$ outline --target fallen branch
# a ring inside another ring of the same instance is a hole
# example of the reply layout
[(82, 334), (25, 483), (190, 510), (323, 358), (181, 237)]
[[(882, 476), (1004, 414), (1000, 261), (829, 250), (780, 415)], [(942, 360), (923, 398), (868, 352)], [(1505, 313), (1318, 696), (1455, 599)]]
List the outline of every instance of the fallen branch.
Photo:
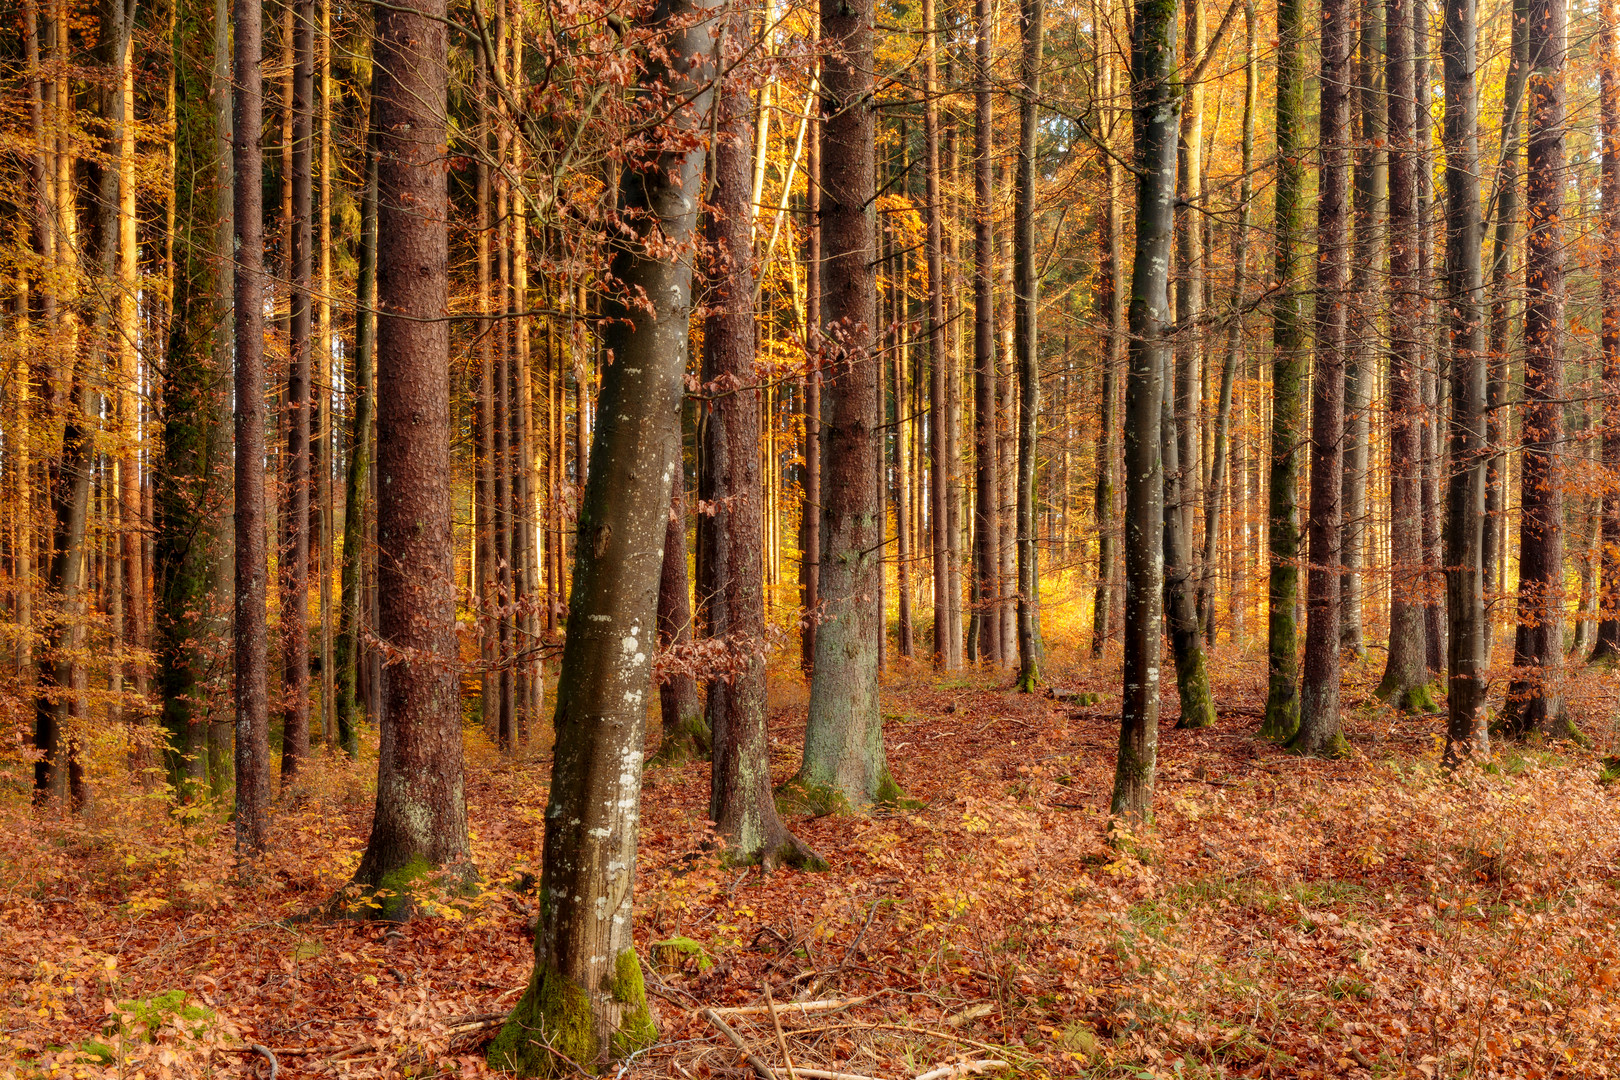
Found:
[(268, 1080), (277, 1080), (279, 1072), (279, 1064), (276, 1056), (270, 1049), (258, 1044), (250, 1044), (251, 1051), (264, 1057), (269, 1064), (269, 1073)]
[[(803, 1015), (835, 1011), (866, 1002), (876, 995), (866, 995), (847, 999), (828, 999), (812, 1001), (783, 1003), (775, 1006), (776, 1011), (783, 1013), (796, 1012)], [(767, 1006), (739, 1006), (735, 1007), (717, 1008), (705, 1010), (720, 1016), (741, 1016), (768, 1015), (772, 1010)]]
[(1008, 1062), (997, 1059), (985, 1059), (959, 1063), (933, 1070), (918, 1076), (915, 1080), (955, 1080), (959, 1077), (974, 1075), (993, 1070), (1009, 1068)]
[(770, 1067), (752, 1053), (738, 1034), (712, 1009), (704, 1009), (701, 1014), (725, 1036), (744, 1056), (745, 1060), (761, 1080), (778, 1080)]
[(880, 1078), (863, 1075), (800, 1067), (796, 1071), (798, 1076), (812, 1080), (880, 1080)]
[(788, 1075), (788, 1080), (798, 1080), (791, 1057), (788, 1051), (782, 1028), (769, 985), (768, 981), (763, 984), (763, 990), (770, 1017), (774, 1030), (778, 1048), (783, 1058)]

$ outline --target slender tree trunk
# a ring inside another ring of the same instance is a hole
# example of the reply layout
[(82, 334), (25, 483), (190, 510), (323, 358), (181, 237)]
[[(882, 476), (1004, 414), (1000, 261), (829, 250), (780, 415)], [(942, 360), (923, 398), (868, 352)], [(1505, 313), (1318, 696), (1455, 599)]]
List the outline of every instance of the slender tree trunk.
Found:
[[(143, 517), (141, 505), (139, 319), (139, 285), (135, 167), (135, 109), (133, 47), (135, 9), (133, 0), (115, 0), (114, 6), (121, 11), (116, 51), (117, 103), (114, 111), (117, 146), (118, 196), (118, 252), (116, 334), (120, 380), (118, 409), (120, 418), (119, 513), (125, 526), (120, 536), (126, 645), (140, 651), (145, 643), (145, 576), (142, 563)], [(146, 681), (144, 663), (131, 662), (136, 720), (141, 722), (145, 707)]]
[[(658, 594), (658, 643), (661, 650), (679, 649), (692, 643), (692, 614), (689, 590), (684, 466), (677, 452), (671, 481), (670, 504)], [(693, 673), (679, 661), (660, 674), (661, 739), (656, 758), (660, 764), (677, 764), (709, 755), (712, 737)]]
[(1015, 259), (1015, 351), (1020, 395), (1017, 468), (1017, 634), (1020, 690), (1031, 693), (1039, 683), (1042, 646), (1039, 610), (1039, 561), (1036, 474), (1041, 397), (1039, 354), (1039, 271), (1036, 265), (1036, 161), (1044, 38), (1044, 0), (1022, 0), (1020, 23), (1023, 54), (1022, 59), (1019, 144), (1014, 231)]
[(1422, 547), (1425, 570), (1424, 611), (1426, 664), (1432, 677), (1438, 677), (1447, 670), (1443, 602), (1444, 569), (1441, 562), (1440, 430), (1442, 418), (1439, 400), (1441, 352), (1436, 336), (1437, 321), (1434, 300), (1435, 227), (1431, 210), (1435, 201), (1432, 188), (1433, 160), (1432, 152), (1431, 59), (1429, 48), (1430, 12), (1427, 0), (1414, 0), (1414, 77), (1417, 97), (1415, 134), (1419, 157), (1417, 214), (1419, 234), (1419, 278), (1421, 285), (1420, 325), (1426, 329), (1422, 342), (1422, 360), (1419, 365), (1420, 473)]
[(1342, 494), (1345, 470), (1345, 360), (1350, 252), (1348, 198), (1351, 175), (1352, 10), (1349, 0), (1324, 0), (1321, 15), (1321, 76), (1315, 318), (1315, 365), (1312, 381), (1312, 416), (1309, 515), (1307, 525), (1310, 563), (1307, 580), (1307, 623), (1298, 730), (1288, 745), (1304, 753), (1339, 757), (1347, 749), (1339, 721)]
[(1422, 542), (1420, 374), (1422, 322), (1421, 282), (1418, 276), (1418, 247), (1422, 243), (1417, 215), (1417, 172), (1421, 159), (1414, 141), (1416, 99), (1413, 78), (1413, 34), (1414, 0), (1386, 0), (1387, 83), (1390, 146), (1389, 161), (1390, 342), (1387, 417), (1389, 449), (1391, 602), (1387, 662), (1376, 695), (1409, 712), (1433, 711), (1425, 649)]
[(333, 474), (335, 451), (332, 402), (334, 384), (331, 317), (332, 307), (332, 174), (331, 129), (332, 85), (330, 60), (332, 0), (320, 0), (319, 57), (319, 154), (320, 176), (317, 209), (318, 277), (315, 357), (319, 364), (315, 389), (319, 395), (316, 413), (316, 451), (312, 456), (318, 500), (318, 554), (312, 561), (312, 571), (319, 574), (322, 737), (329, 753), (338, 745), (335, 704), (334, 607), (332, 566), (334, 518), (334, 491)]
[(631, 917), (637, 841), (643, 734), (657, 605), (692, 302), (690, 254), (704, 168), (704, 145), (692, 135), (706, 129), (716, 67), (714, 24), (718, 5), (671, 0), (649, 13), (654, 45), (641, 85), (655, 109), (675, 100), (670, 136), (686, 149), (630, 161), (619, 192), (620, 212), (635, 232), (617, 242), (610, 271), (632, 296), (640, 289), (650, 304), (625, 304), (616, 291), (602, 295), (606, 344), (616, 361), (603, 369), (601, 405), (580, 519), (574, 582), (553, 724), (557, 733), (540, 886), (546, 899), (536, 935), (536, 964), (528, 988), (488, 1052), (491, 1064), (525, 1075), (555, 1075), (558, 1054), (584, 1068), (639, 1051), (656, 1039), (634, 948)]
[(823, 380), (821, 319), (822, 297), (821, 212), (822, 165), (819, 109), (813, 107), (807, 123), (806, 204), (807, 221), (805, 342), (809, 365), (805, 380), (803, 454), (805, 463), (800, 538), (801, 551), (800, 594), (804, 613), (801, 626), (801, 668), (808, 674), (814, 667), (816, 627), (819, 621), (819, 574), (822, 483), (821, 428), (821, 391)]
[[(1108, 639), (1116, 633), (1113, 597), (1118, 558), (1119, 526), (1114, 516), (1116, 436), (1119, 427), (1117, 382), (1126, 351), (1126, 311), (1121, 208), (1124, 196), (1121, 170), (1114, 151), (1117, 120), (1112, 116), (1102, 122), (1104, 149), (1101, 165), (1104, 175), (1104, 204), (1101, 215), (1104, 302), (1102, 313), (1106, 321), (1100, 383), (1100, 428), (1098, 437), (1094, 510), (1098, 539), (1098, 565), (1091, 647), (1092, 658), (1101, 658)], [(1101, 0), (1093, 35), (1098, 71), (1098, 99), (1113, 101), (1117, 83), (1112, 46), (1112, 0)]]
[(932, 571), (934, 602), (934, 661), (944, 671), (956, 671), (962, 666), (961, 643), (953, 632), (951, 589), (952, 559), (948, 492), (953, 471), (947, 449), (950, 418), (950, 366), (946, 338), (946, 321), (944, 251), (944, 211), (941, 179), (938, 53), (938, 21), (934, 0), (924, 0), (923, 18), (927, 39), (924, 114), (926, 169), (926, 247), (928, 282), (929, 404), (930, 520), (933, 552)]
[(1154, 0), (1137, 0), (1131, 27), (1132, 68), (1131, 81), (1137, 178), (1135, 252), (1129, 319), (1130, 338), (1124, 441), (1126, 508), (1124, 543), (1127, 584), (1123, 622), (1124, 660), (1121, 730), (1110, 813), (1136, 825), (1150, 823), (1156, 766), (1163, 585), (1164, 465), (1161, 455), (1161, 413), (1166, 395), (1165, 378), (1171, 359), (1168, 269), (1173, 240), (1179, 118), (1178, 43), (1174, 6)]
[(794, 783), (812, 803), (861, 809), (899, 794), (887, 770), (878, 697), (878, 643), (882, 636), (879, 553), (883, 534), (876, 488), (881, 412), (874, 372), (879, 363), (870, 330), (876, 325), (873, 204), (875, 184), (871, 0), (822, 0), (821, 28), (830, 50), (824, 61), (822, 113), (822, 217), (825, 252), (824, 336), (828, 371), (822, 402), (822, 503), (820, 595), (827, 615), (818, 630), (803, 763)]
[(374, 106), (378, 146), (377, 461), (378, 638), (389, 659), (382, 711), (376, 806), (371, 834), (354, 878), (359, 885), (388, 894), (375, 913), (390, 920), (411, 917), (418, 880), (440, 868), (459, 878), (470, 873), (456, 648), (451, 490), (448, 325), (438, 319), (448, 304), (447, 177), (440, 165), (446, 136), (447, 40), (444, 0), (409, 0), (377, 13)]
[(993, 32), (990, 0), (974, 0), (975, 37), (974, 260), (975, 463), (976, 479), (974, 518), (975, 573), (974, 636), (978, 647), (975, 659), (996, 665), (1002, 664), (1000, 615), (999, 442), (996, 424), (996, 376), (994, 326), (992, 212), (992, 173), (993, 137), (991, 71), (991, 39)]
[(1601, 0), (1599, 50), (1601, 150), (1601, 223), (1600, 292), (1602, 308), (1603, 398), (1601, 452), (1604, 480), (1601, 524), (1599, 622), (1591, 660), (1612, 660), (1620, 654), (1620, 4), (1615, 0)]
[(238, 856), (252, 857), (263, 850), (267, 838), (270, 795), (270, 754), (268, 744), (267, 583), (266, 532), (263, 463), (265, 459), (264, 259), (261, 128), (263, 113), (261, 0), (234, 0), (233, 196), (235, 215), (235, 470), (235, 584), (234, 655), (236, 718), (235, 743), (235, 831)]
[[(1560, 687), (1564, 615), (1563, 502), (1563, 340), (1565, 332), (1565, 255), (1562, 219), (1565, 186), (1565, 67), (1567, 47), (1567, 12), (1565, 0), (1531, 0), (1529, 15), (1529, 109), (1527, 178), (1528, 246), (1526, 259), (1525, 378), (1522, 436), (1519, 602), (1513, 676), (1503, 722), (1504, 732), (1518, 739), (1537, 729), (1557, 734), (1575, 729), (1564, 713)], [(1477, 752), (1487, 749), (1481, 718)]]
[[(1166, 461), (1167, 481), (1178, 489), (1168, 508), (1182, 517), (1178, 530), (1186, 546), (1167, 570), (1167, 588), (1173, 594), (1199, 580), (1191, 541), (1197, 525), (1195, 510), (1201, 499), (1202, 414), (1204, 350), (1203, 317), (1205, 286), (1204, 201), (1204, 86), (1201, 79), (1184, 83), (1178, 154), (1178, 206), (1175, 281), (1175, 315), (1179, 330), (1175, 344), (1173, 416), (1180, 469), (1174, 472)], [(1202, 62), (1208, 43), (1203, 0), (1182, 0), (1185, 40), (1182, 51), (1189, 64)], [(1192, 660), (1177, 649), (1178, 668)], [(1183, 641), (1172, 628), (1173, 641)]]
[[(231, 631), (234, 582), (232, 462), (234, 458), (232, 373), (235, 357), (235, 321), (234, 182), (232, 154), (233, 63), (228, 0), (213, 0), (213, 66), (209, 102), (214, 115), (216, 196), (213, 257), (216, 262), (212, 370), (208, 401), (213, 418), (208, 449), (209, 482), (218, 494), (219, 513), (211, 519), (213, 554), (209, 584), (210, 604), (208, 625), (215, 641), (226, 641)], [(225, 703), (228, 691), (223, 664), (215, 663), (209, 722), (209, 770), (211, 795), (222, 797), (230, 781), (233, 755), (233, 718)]]
[(1305, 174), (1303, 153), (1305, 12), (1302, 0), (1279, 0), (1277, 19), (1276, 129), (1277, 161), (1274, 213), (1276, 299), (1272, 305), (1273, 339), (1273, 391), (1268, 508), (1269, 592), (1268, 668), (1270, 684), (1261, 734), (1281, 742), (1293, 737), (1299, 723), (1297, 618), (1296, 611), (1299, 585), (1300, 521), (1298, 501), (1300, 445), (1303, 440), (1303, 391), (1306, 373), (1301, 241)]

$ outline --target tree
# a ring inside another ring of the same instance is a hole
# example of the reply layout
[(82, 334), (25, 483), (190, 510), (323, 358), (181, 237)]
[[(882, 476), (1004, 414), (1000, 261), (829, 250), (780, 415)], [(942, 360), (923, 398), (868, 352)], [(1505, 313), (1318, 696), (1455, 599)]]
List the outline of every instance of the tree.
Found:
[(990, 0), (974, 0), (975, 35), (974, 76), (975, 117), (973, 226), (974, 230), (974, 399), (975, 477), (974, 521), (975, 591), (970, 639), (976, 643), (975, 659), (997, 665), (1004, 661), (1001, 652), (999, 444), (996, 419), (996, 368), (994, 323), (992, 219), (993, 145), (991, 43), (993, 28)]
[[(1565, 250), (1562, 217), (1565, 178), (1565, 65), (1567, 45), (1566, 0), (1531, 0), (1528, 27), (1530, 111), (1528, 128), (1525, 341), (1525, 382), (1522, 433), (1519, 623), (1515, 637), (1514, 670), (1502, 726), (1512, 738), (1561, 725), (1574, 731), (1564, 714), (1558, 684), (1562, 655), (1564, 587), (1562, 524), (1564, 513), (1559, 463), (1563, 438), (1563, 363)], [(1487, 745), (1482, 716), (1468, 729), (1477, 732), (1473, 745), (1451, 746), (1463, 741), (1462, 730), (1448, 729), (1448, 760), (1470, 752), (1485, 753)], [(1453, 728), (1458, 724), (1457, 706), (1452, 705)], [(1477, 678), (1482, 698), (1483, 671)]]
[(377, 453), (378, 637), (389, 666), (381, 722), (377, 795), (372, 830), (354, 880), (382, 900), (375, 912), (388, 919), (410, 918), (423, 877), (443, 868), (452, 878), (470, 873), (465, 803), (455, 625), (450, 450), (449, 326), (438, 318), (448, 307), (447, 186), (442, 161), (446, 131), (448, 45), (444, 0), (417, 0), (377, 11), (374, 103), (378, 149)]
[(264, 255), (262, 163), (263, 96), (261, 0), (233, 0), (233, 23), (235, 28), (232, 166), (235, 233), (235, 327), (236, 351), (234, 436), (235, 568), (234, 664), (236, 715), (235, 746), (235, 833), (238, 854), (252, 857), (265, 847), (270, 797), (268, 731), (268, 669), (266, 653), (266, 602), (268, 567), (266, 556), (263, 463), (265, 459), (264, 403)]
[(952, 481), (952, 468), (947, 449), (950, 417), (950, 359), (947, 352), (944, 253), (944, 209), (940, 178), (940, 133), (938, 96), (938, 24), (934, 0), (924, 0), (923, 18), (927, 40), (924, 108), (926, 211), (926, 252), (928, 279), (929, 403), (930, 520), (933, 550), (934, 634), (936, 663), (945, 671), (959, 670), (963, 659), (959, 635), (955, 632), (956, 613), (951, 598), (954, 540), (949, 522), (948, 489)]
[(821, 224), (823, 251), (823, 325), (816, 330), (822, 340), (824, 380), (821, 406), (822, 504), (819, 594), (825, 616), (818, 629), (802, 766), (789, 786), (813, 806), (863, 808), (899, 795), (887, 768), (878, 695), (878, 643), (882, 633), (879, 568), (883, 532), (876, 487), (881, 415), (873, 338), (876, 317), (874, 204), (875, 182), (871, 0), (821, 0), (821, 35), (827, 49), (823, 59)]
[(1299, 724), (1296, 600), (1298, 595), (1300, 532), (1297, 494), (1299, 483), (1299, 446), (1303, 436), (1304, 336), (1303, 294), (1299, 286), (1304, 185), (1302, 130), (1305, 116), (1303, 54), (1305, 35), (1303, 0), (1278, 0), (1275, 128), (1277, 148), (1274, 213), (1276, 299), (1272, 302), (1273, 348), (1271, 462), (1268, 497), (1269, 605), (1268, 652), (1268, 694), (1261, 735), (1284, 742), (1293, 736)]
[(1345, 422), (1345, 359), (1349, 273), (1348, 196), (1351, 170), (1350, 149), (1352, 27), (1350, 0), (1323, 0), (1321, 19), (1320, 181), (1318, 190), (1315, 323), (1315, 369), (1313, 373), (1309, 519), (1307, 524), (1310, 562), (1307, 583), (1307, 623), (1298, 730), (1288, 744), (1301, 752), (1337, 756), (1346, 750), (1339, 717), (1342, 506)]
[(1620, 653), (1620, 65), (1620, 11), (1615, 0), (1603, 0), (1600, 4), (1599, 67), (1600, 84), (1602, 237), (1600, 272), (1604, 398), (1602, 460), (1606, 472), (1603, 498), (1600, 621), (1591, 661), (1613, 661)]
[(1125, 553), (1127, 590), (1122, 632), (1124, 643), (1123, 704), (1111, 813), (1137, 823), (1150, 821), (1155, 777), (1159, 705), (1160, 617), (1163, 590), (1164, 464), (1161, 454), (1161, 419), (1171, 352), (1168, 269), (1173, 239), (1180, 101), (1175, 6), (1154, 0), (1137, 0), (1131, 27), (1132, 68), (1131, 81), (1137, 179), (1135, 247), (1129, 315), (1130, 343), (1126, 390), (1124, 450), (1126, 485)]
[(581, 509), (567, 630), (553, 721), (556, 736), (541, 873), (542, 915), (536, 931), (536, 965), (527, 989), (489, 1050), (490, 1064), (526, 1075), (562, 1075), (631, 1053), (656, 1038), (632, 937), (631, 908), (636, 856), (646, 695), (651, 689), (651, 655), (682, 395), (691, 299), (691, 255), (706, 155), (697, 133), (707, 129), (716, 72), (715, 23), (720, 6), (712, 0), (664, 0), (649, 13), (640, 91), (650, 115), (671, 117), (648, 149), (628, 160), (618, 191), (618, 212), (625, 228), (613, 245), (610, 270), (616, 287), (602, 298), (606, 342), (614, 361), (603, 368), (596, 430)]
[(1017, 545), (1018, 591), (1016, 614), (1020, 689), (1032, 693), (1040, 679), (1041, 633), (1039, 614), (1039, 576), (1036, 465), (1040, 403), (1038, 271), (1036, 264), (1036, 162), (1044, 36), (1044, 0), (1022, 0), (1020, 22), (1022, 49), (1020, 119), (1014, 233), (1015, 263), (1015, 350), (1020, 394), (1017, 471)]
[[(1124, 286), (1122, 203), (1122, 173), (1114, 149), (1115, 118), (1103, 120), (1099, 115), (1102, 167), (1104, 178), (1104, 204), (1099, 213), (1102, 254), (1101, 276), (1102, 315), (1106, 323), (1101, 363), (1100, 394), (1101, 422), (1099, 426), (1094, 511), (1098, 536), (1097, 582), (1095, 587), (1091, 656), (1101, 658), (1106, 642), (1114, 631), (1113, 588), (1118, 557), (1114, 522), (1116, 433), (1119, 426), (1117, 381), (1126, 346)], [(1096, 98), (1112, 100), (1115, 90), (1115, 66), (1112, 51), (1104, 51), (1104, 31), (1112, 29), (1112, 0), (1102, 0), (1094, 28), (1093, 47), (1097, 55)]]
[[(692, 615), (689, 589), (686, 529), (684, 464), (677, 453), (671, 483), (670, 504), (660, 576), (657, 613), (659, 649), (665, 651), (689, 645), (692, 640)], [(655, 763), (676, 764), (710, 755), (712, 734), (699, 695), (695, 677), (688, 668), (678, 662), (660, 676), (661, 739)]]

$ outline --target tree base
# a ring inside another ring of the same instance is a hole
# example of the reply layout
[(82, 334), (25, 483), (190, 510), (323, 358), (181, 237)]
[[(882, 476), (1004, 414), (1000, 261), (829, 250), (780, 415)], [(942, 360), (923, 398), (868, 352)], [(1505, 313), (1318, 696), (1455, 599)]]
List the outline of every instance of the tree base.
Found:
[(920, 809), (925, 805), (922, 801), (909, 798), (893, 779), (888, 770), (884, 769), (867, 805), (859, 808), (847, 794), (832, 785), (807, 781), (800, 773), (777, 788), (774, 793), (778, 814), (784, 819), (791, 817), (821, 817), (833, 815), (851, 815), (863, 812), (871, 806), (889, 806), (900, 809)]
[(704, 718), (701, 713), (683, 717), (674, 731), (665, 730), (658, 749), (647, 762), (646, 767), (675, 767), (694, 761), (710, 759), (712, 752), (712, 735)]
[(1374, 693), (1375, 697), (1386, 702), (1398, 711), (1409, 714), (1431, 714), (1441, 711), (1434, 695), (1435, 687), (1431, 684), (1421, 684), (1416, 686), (1400, 687), (1394, 686), (1387, 681), (1381, 683)]
[(721, 856), (721, 865), (731, 868), (757, 865), (767, 872), (786, 866), (810, 872), (827, 872), (831, 866), (818, 853), (783, 828), (780, 836), (772, 842), (747, 851), (739, 845), (727, 846)]
[(327, 913), (329, 917), (403, 923), (425, 913), (424, 895), (428, 893), (471, 895), (480, 876), (471, 863), (443, 868), (436, 866), (420, 854), (412, 857), (405, 865), (383, 873), (375, 885), (357, 880), (327, 903)]
[[(536, 967), (526, 991), (487, 1051), (486, 1060), (492, 1068), (525, 1077), (551, 1078), (596, 1073), (603, 1049), (589, 995), (553, 967)], [(621, 1009), (618, 1028), (609, 1034), (608, 1059), (621, 1059), (654, 1043), (658, 1035), (648, 1007), (639, 960), (632, 948), (618, 954), (613, 981), (607, 989)]]
[(1313, 756), (1331, 759), (1342, 759), (1350, 756), (1350, 748), (1342, 730), (1335, 730), (1327, 739), (1307, 735), (1307, 729), (1303, 727), (1283, 745), (1286, 749), (1304, 756)]

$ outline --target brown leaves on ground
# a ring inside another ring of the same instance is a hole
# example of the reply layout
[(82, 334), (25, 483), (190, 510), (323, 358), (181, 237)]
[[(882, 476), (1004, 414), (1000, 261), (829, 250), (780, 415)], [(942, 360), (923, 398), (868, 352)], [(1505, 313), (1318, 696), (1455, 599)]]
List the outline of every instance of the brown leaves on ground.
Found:
[[(1162, 727), (1156, 830), (1108, 846), (1103, 829), (1117, 733), (1117, 666), (1055, 666), (1057, 685), (1102, 696), (1096, 705), (1014, 694), (984, 675), (943, 682), (921, 668), (891, 678), (884, 701), (890, 769), (921, 809), (790, 822), (835, 868), (827, 874), (722, 869), (706, 845), (707, 767), (701, 763), (647, 774), (636, 930), (663, 1039), (624, 1070), (624, 1076), (745, 1076), (743, 1058), (699, 1010), (762, 1005), (770, 983), (784, 1033), (759, 1011), (727, 1018), (754, 1055), (784, 1075), (783, 1046), (797, 1068), (906, 1079), (958, 1061), (1006, 1060), (1010, 1074), (1039, 1077), (1394, 1076), (1598, 1077), (1620, 1072), (1620, 790), (1600, 782), (1602, 756), (1615, 753), (1610, 675), (1585, 674), (1575, 699), (1595, 749), (1507, 747), (1487, 770), (1448, 780), (1439, 769), (1441, 717), (1400, 717), (1375, 704), (1354, 704), (1344, 718), (1355, 756), (1339, 763), (1299, 759), (1256, 741), (1265, 657), (1223, 649), (1215, 655), (1221, 720), (1212, 730), (1175, 732), (1173, 688)], [(505, 761), (469, 731), (469, 808), (483, 889), (476, 897), (444, 897), (432, 916), (398, 928), (307, 920), (353, 872), (370, 818), (371, 766), (324, 761), (277, 817), (272, 850), (254, 883), (236, 880), (217, 808), (174, 814), (162, 793), (129, 784), (117, 738), (91, 748), (94, 802), (80, 821), (38, 817), (28, 809), (22, 758), (7, 758), (0, 859), (0, 1076), (266, 1076), (256, 1043), (277, 1055), (282, 1076), (482, 1076), (482, 1046), (527, 979), (548, 758)], [(771, 728), (773, 763), (780, 778), (796, 768), (806, 695), (793, 676), (777, 678)], [(1349, 669), (1347, 702), (1365, 702), (1372, 661)], [(850, 1007), (795, 1014), (791, 1002), (854, 999)]]

